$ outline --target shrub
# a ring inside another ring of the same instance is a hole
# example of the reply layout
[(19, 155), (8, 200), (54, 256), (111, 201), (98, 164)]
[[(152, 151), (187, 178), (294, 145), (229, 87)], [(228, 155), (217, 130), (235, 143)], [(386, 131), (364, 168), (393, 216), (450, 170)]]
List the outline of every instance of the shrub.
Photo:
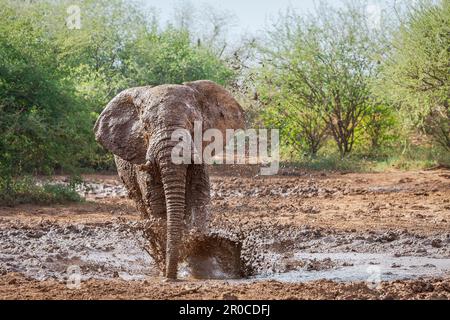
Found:
[(20, 204), (30, 203), (35, 204), (59, 204), (71, 202), (78, 202), (82, 201), (82, 197), (76, 192), (76, 186), (80, 183), (78, 179), (71, 179), (68, 185), (58, 184), (47, 182), (40, 184), (34, 179), (30, 177), (23, 177), (18, 179), (6, 179), (2, 178), (0, 181), (0, 205), (12, 206)]

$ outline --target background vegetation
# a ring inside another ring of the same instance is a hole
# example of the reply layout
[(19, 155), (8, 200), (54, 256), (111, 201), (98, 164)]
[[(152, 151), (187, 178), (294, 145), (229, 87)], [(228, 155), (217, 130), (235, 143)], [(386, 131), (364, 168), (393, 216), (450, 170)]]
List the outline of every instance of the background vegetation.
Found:
[(361, 1), (347, 2), (341, 9), (333, 9), (322, 3), (314, 13), (302, 17), (292, 10), (282, 14), (272, 27), (258, 49), (261, 66), (254, 71), (255, 85), (258, 94), (259, 112), (265, 125), (281, 128), (285, 156), (306, 166), (337, 168), (385, 169), (392, 165), (401, 168), (419, 167), (450, 163), (449, 73), (450, 69), (450, 1), (418, 1), (414, 6), (407, 2), (400, 6), (387, 8), (374, 19), (367, 10), (367, 3)]
[[(387, 6), (374, 18), (367, 9), (367, 3), (361, 0), (346, 2), (337, 9), (321, 3), (316, 11), (303, 16), (288, 8), (260, 35), (247, 35), (233, 41), (227, 36), (228, 28), (234, 22), (232, 14), (206, 7), (198, 13), (186, 2), (175, 9), (173, 19), (164, 26), (151, 9), (146, 12), (138, 2), (122, 0), (46, 1), (0, 1), (0, 194), (13, 199), (24, 190), (24, 185), (36, 186), (27, 176), (114, 169), (113, 158), (94, 141), (92, 127), (103, 107), (119, 92), (128, 87), (208, 79), (218, 82), (233, 91), (247, 111), (249, 125), (280, 128), (282, 136), (282, 155), (285, 161), (314, 169), (383, 170), (392, 167), (408, 169), (450, 164), (450, 111), (449, 107), (450, 41), (450, 1), (417, 1)], [(69, 28), (67, 7), (78, 4), (82, 12), (81, 29)], [(62, 198), (73, 199), (73, 194), (69, 192)], [(194, 18), (201, 13), (202, 19)]]

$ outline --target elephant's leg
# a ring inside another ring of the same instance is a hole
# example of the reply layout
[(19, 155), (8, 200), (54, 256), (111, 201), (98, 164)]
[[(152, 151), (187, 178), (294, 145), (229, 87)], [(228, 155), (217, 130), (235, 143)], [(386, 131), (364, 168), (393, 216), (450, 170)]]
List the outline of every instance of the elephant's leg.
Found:
[(166, 243), (167, 225), (165, 199), (161, 178), (157, 170), (151, 170), (151, 168), (147, 168), (146, 171), (139, 170), (137, 166), (116, 156), (115, 159), (119, 176), (128, 191), (129, 196), (135, 203), (138, 210), (145, 220), (144, 232), (147, 240), (146, 249), (160, 269), (164, 271), (166, 256)]
[(156, 217), (165, 219), (167, 217), (166, 206), (166, 202), (163, 184), (161, 178), (160, 173), (156, 170), (151, 173), (151, 179), (152, 183), (149, 186), (149, 194), (146, 196), (148, 200), (149, 204), (151, 208), (152, 215), (156, 216)]
[(160, 175), (156, 170), (152, 170), (141, 177), (145, 177), (144, 181), (141, 181), (141, 189), (146, 202), (149, 209), (150, 215), (146, 217), (145, 229), (144, 230), (146, 236), (148, 247), (148, 251), (159, 268), (160, 270), (164, 270), (166, 262), (166, 255), (167, 219), (164, 191)]
[(136, 204), (137, 208), (144, 217), (147, 218), (151, 215), (164, 218), (166, 217), (166, 210), (164, 192), (160, 174), (155, 170), (139, 170), (137, 166), (127, 161), (115, 156), (115, 160), (119, 176), (126, 188), (130, 197)]
[(119, 177), (125, 186), (128, 192), (129, 197), (134, 201), (138, 210), (144, 217), (148, 216), (149, 212), (148, 207), (145, 202), (145, 198), (143, 196), (140, 184), (138, 180), (138, 173), (135, 165), (117, 156), (115, 156), (115, 161)]
[(186, 201), (186, 219), (191, 228), (202, 233), (207, 233), (210, 216), (209, 212), (210, 196), (210, 188), (209, 177), (206, 165), (201, 165), (193, 164), (188, 167), (187, 176)]

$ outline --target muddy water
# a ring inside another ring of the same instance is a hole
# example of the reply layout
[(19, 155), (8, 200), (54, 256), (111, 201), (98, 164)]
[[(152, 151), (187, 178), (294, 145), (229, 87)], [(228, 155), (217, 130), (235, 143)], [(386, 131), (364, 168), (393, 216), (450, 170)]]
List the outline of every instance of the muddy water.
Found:
[[(419, 237), (411, 234), (398, 234), (374, 233), (369, 237), (346, 232), (329, 234), (326, 230), (306, 228), (279, 230), (277, 238), (267, 238), (268, 231), (261, 228), (247, 232), (250, 239), (245, 239), (242, 243), (242, 256), (252, 268), (253, 275), (247, 278), (255, 281), (271, 279), (290, 282), (299, 282), (322, 279), (349, 281), (373, 279), (388, 280), (413, 278), (421, 276), (437, 277), (450, 274), (450, 240), (445, 236), (430, 238)], [(143, 236), (138, 222), (128, 222), (116, 217), (115, 221), (98, 224), (61, 225), (46, 221), (32, 228), (16, 223), (3, 223), (0, 232), (0, 273), (19, 272), (39, 280), (51, 278), (63, 281), (75, 270), (80, 273), (82, 279), (95, 278), (99, 279), (120, 278), (127, 280), (143, 279), (160, 275), (158, 270), (145, 250)], [(210, 271), (213, 277), (228, 278), (221, 266), (212, 262), (211, 266), (217, 265), (217, 269)], [(179, 274), (184, 277), (190, 277), (189, 269), (183, 265)]]
[[(213, 225), (212, 234), (238, 243), (241, 248), (241, 265), (243, 274), (253, 281), (272, 279), (289, 282), (300, 282), (312, 280), (329, 279), (342, 281), (369, 280), (390, 280), (420, 277), (437, 277), (450, 274), (450, 233), (442, 233), (427, 237), (404, 231), (347, 232), (324, 228), (313, 228), (283, 225), (259, 225), (252, 222), (251, 226), (239, 226), (235, 224), (217, 223)], [(144, 248), (145, 244), (141, 222), (133, 222), (111, 217), (111, 221), (97, 224), (87, 223), (60, 224), (50, 221), (44, 221), (40, 224), (32, 227), (16, 222), (0, 223), (0, 274), (8, 272), (19, 272), (36, 279), (54, 278), (60, 280), (66, 279), (73, 270), (80, 273), (82, 279), (95, 278), (101, 279), (118, 278), (129, 280), (158, 276), (160, 272)], [(255, 187), (248, 190), (227, 186), (219, 182), (212, 185), (212, 198), (255, 197), (265, 195), (287, 197), (318, 197), (339, 195), (347, 190), (338, 186), (326, 187), (310, 183), (286, 189), (282, 186), (272, 186), (268, 189)], [(105, 183), (86, 183), (77, 190), (88, 199), (126, 198), (126, 190), (117, 182)], [(236, 274), (230, 274), (228, 266), (212, 254), (201, 262), (209, 267), (208, 273), (213, 278), (236, 278)], [(408, 186), (396, 187), (371, 186), (368, 190), (373, 193), (402, 192)], [(183, 263), (180, 272), (181, 277), (191, 278), (193, 272)], [(366, 190), (355, 190), (359, 193)]]
[(303, 268), (282, 273), (274, 273), (256, 276), (253, 278), (267, 280), (269, 279), (294, 283), (299, 282), (318, 280), (325, 279), (339, 281), (366, 281), (370, 282), (417, 278), (450, 275), (450, 258), (444, 258), (422, 257), (413, 256), (397, 257), (383, 253), (305, 253), (299, 252), (295, 254), (295, 262), (303, 264)]
[(139, 279), (149, 275), (155, 274), (152, 261), (148, 255), (142, 248), (142, 235), (136, 229), (136, 224), (132, 223), (113, 222), (100, 225), (59, 225), (45, 222), (40, 225), (32, 228), (18, 224), (3, 225), (0, 231), (0, 273), (11, 272), (19, 272), (36, 279), (41, 280), (51, 278), (63, 280), (75, 269), (80, 274), (82, 279), (93, 278), (109, 278), (120, 277), (124, 279)]

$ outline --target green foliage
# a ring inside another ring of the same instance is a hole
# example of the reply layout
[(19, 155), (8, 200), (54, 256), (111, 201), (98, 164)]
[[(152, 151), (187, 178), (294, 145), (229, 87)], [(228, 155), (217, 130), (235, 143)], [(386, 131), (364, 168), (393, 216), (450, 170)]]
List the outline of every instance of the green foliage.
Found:
[[(89, 114), (75, 94), (74, 87), (66, 78), (67, 74), (58, 68), (58, 64), (53, 55), (58, 49), (38, 23), (34, 15), (25, 16), (2, 3), (0, 10), (0, 77), (0, 168), (2, 177), (6, 175), (17, 176), (23, 172), (36, 173), (49, 173), (55, 168), (64, 168), (69, 169), (77, 163), (76, 153), (87, 144), (82, 130), (87, 130), (89, 124), (86, 120)], [(67, 154), (75, 154), (71, 158)]]
[(372, 159), (372, 162), (370, 166), (370, 171), (380, 172), (392, 169), (403, 170), (416, 170), (425, 169), (443, 166), (449, 168), (450, 168), (450, 158), (447, 152), (438, 146), (428, 145), (410, 145), (405, 148), (401, 148), (402, 152), (392, 152), (382, 157)]
[(399, 29), (395, 34), (391, 49), (383, 67), (382, 77), (380, 77), (378, 89), (381, 96), (385, 96), (390, 101), (399, 106), (409, 124), (424, 131), (434, 137), (435, 141), (450, 152), (450, 95), (450, 2), (445, 0), (439, 1), (427, 1), (423, 0), (408, 8), (407, 12)]
[[(226, 57), (227, 38), (222, 37), (231, 16), (218, 14), (210, 8), (197, 17), (186, 4), (174, 19), (164, 28), (151, 10), (145, 12), (138, 3), (130, 0), (98, 0), (22, 1), (0, 0), (0, 176), (1, 194), (21, 198), (20, 194), (37, 194), (44, 199), (53, 199), (50, 194), (65, 194), (59, 187), (36, 187), (17, 178), (25, 174), (50, 174), (56, 170), (74, 172), (80, 169), (107, 170), (114, 168), (113, 156), (94, 141), (92, 127), (103, 107), (119, 92), (128, 87), (209, 79), (224, 85), (233, 85), (234, 95), (244, 97), (256, 125), (280, 129), (283, 151), (295, 160), (317, 168), (358, 168), (374, 162), (380, 167), (396, 166), (406, 168), (412, 162), (425, 166), (449, 162), (450, 140), (449, 76), (450, 72), (450, 2), (446, 0), (421, 0), (409, 5), (398, 26), (391, 18), (381, 19), (378, 26), (371, 25), (365, 0), (348, 2), (337, 10), (322, 3), (314, 14), (301, 16), (290, 9), (271, 27), (255, 52), (248, 48), (240, 47)], [(77, 4), (81, 10), (81, 29), (71, 29), (66, 26), (67, 7)], [(433, 143), (426, 142), (419, 145), (413, 141), (419, 130), (433, 138)], [(246, 64), (254, 66), (257, 58), (261, 64), (248, 71)], [(203, 23), (195, 29), (192, 25), (200, 17)], [(256, 40), (249, 40), (249, 44), (253, 49)], [(414, 158), (414, 152), (421, 155), (418, 160)], [(384, 23), (394, 24), (393, 30)], [(70, 193), (61, 197), (70, 199)]]
[(292, 138), (286, 142), (296, 145), (314, 155), (323, 143), (326, 129), (328, 133), (335, 141), (341, 155), (344, 156), (351, 152), (356, 139), (356, 130), (361, 127), (364, 119), (373, 110), (374, 98), (370, 89), (371, 80), (376, 76), (378, 70), (377, 57), (381, 49), (376, 30), (368, 25), (368, 20), (365, 6), (356, 6), (348, 5), (343, 9), (335, 10), (323, 4), (316, 13), (307, 18), (298, 15), (293, 11), (288, 11), (269, 32), (269, 43), (261, 49), (263, 56), (263, 65), (260, 78), (261, 102), (268, 106), (266, 120), (282, 118), (287, 122), (284, 126)]
[(351, 155), (347, 157), (343, 158), (337, 153), (327, 155), (321, 155), (320, 157), (310, 158), (297, 159), (296, 161), (290, 161), (284, 162), (282, 166), (302, 168), (317, 171), (322, 171), (355, 172), (367, 172), (371, 171), (369, 163), (362, 158)]
[(450, 158), (447, 153), (440, 148), (435, 146), (423, 145), (408, 145), (406, 148), (398, 144), (389, 148), (386, 152), (378, 152), (369, 154), (363, 150), (354, 150), (351, 154), (344, 158), (330, 145), (326, 143), (315, 158), (305, 157), (299, 157), (291, 153), (288, 147), (284, 147), (281, 151), (281, 156), (284, 159), (280, 165), (282, 167), (298, 167), (306, 169), (322, 171), (355, 172), (383, 172), (391, 170), (420, 170), (442, 166), (450, 168)]
[(76, 187), (80, 182), (72, 179), (68, 185), (45, 183), (41, 184), (37, 184), (35, 180), (26, 176), (18, 179), (13, 179), (7, 182), (3, 179), (0, 180), (0, 205), (12, 206), (25, 203), (42, 204), (61, 204), (69, 202), (79, 202), (83, 200), (76, 191)]
[[(3, 176), (15, 177), (25, 173), (52, 173), (55, 169), (71, 171), (84, 166), (98, 170), (114, 168), (113, 156), (95, 142), (92, 130), (94, 122), (108, 101), (124, 89), (134, 86), (176, 83), (201, 79), (208, 79), (224, 84), (231, 80), (234, 75), (227, 65), (208, 48), (190, 41), (191, 36), (188, 30), (169, 27), (160, 30), (154, 14), (142, 12), (136, 3), (123, 0), (43, 1), (29, 3), (0, 0), (0, 92), (0, 172)], [(79, 5), (81, 15), (81, 29), (71, 29), (66, 26), (67, 8), (71, 5)]]
[(402, 137), (399, 119), (394, 109), (391, 105), (382, 102), (378, 103), (374, 102), (362, 120), (361, 125), (358, 129), (355, 134), (357, 138), (358, 145), (367, 155), (377, 155), (382, 154), (384, 149), (385, 150), (392, 154), (392, 149)]
[(279, 92), (275, 93), (269, 93), (270, 87), (262, 85), (260, 87), (260, 100), (266, 107), (261, 114), (261, 119), (267, 127), (280, 129), (281, 135), (281, 143), (284, 145), (289, 145), (293, 147), (297, 154), (303, 154), (314, 158), (326, 139), (327, 127), (325, 122), (316, 108), (311, 108), (303, 107), (297, 103), (301, 99), (298, 99), (294, 92), (290, 92), (281, 87)]
[(223, 63), (209, 50), (202, 46), (194, 46), (191, 44), (190, 35), (187, 30), (177, 30), (172, 27), (168, 27), (167, 29), (159, 33), (154, 30), (150, 31), (146, 30), (138, 36), (136, 40), (129, 43), (128, 50), (133, 53), (124, 61), (126, 72), (129, 78), (133, 77), (136, 85), (157, 85), (165, 83), (174, 83), (179, 84), (184, 82), (198, 80), (207, 78), (224, 85), (233, 78), (233, 72)]
[[(398, 162), (413, 160), (404, 155), (406, 147), (417, 133), (412, 128), (418, 128), (434, 138), (435, 145), (426, 147), (434, 150), (437, 145), (448, 151), (428, 153), (437, 160), (446, 162), (450, 145), (450, 110), (449, 106), (450, 44), (450, 3), (446, 1), (422, 1), (407, 5), (407, 14), (401, 17), (401, 24), (396, 26), (385, 11), (376, 25), (371, 24), (365, 1), (348, 2), (338, 10), (321, 3), (316, 11), (309, 15), (298, 15), (294, 10), (288, 10), (268, 30), (266, 40), (260, 47), (261, 66), (254, 70), (259, 101), (262, 110), (260, 118), (265, 126), (281, 128), (281, 144), (296, 155), (298, 159), (319, 163), (324, 162), (333, 163), (334, 152), (328, 148), (337, 147), (341, 157), (354, 153), (356, 158), (370, 157), (382, 162), (384, 157), (402, 159)], [(322, 159), (310, 159), (305, 155), (314, 155)], [(435, 163), (432, 158), (421, 163)], [(332, 138), (335, 144), (330, 144), (328, 138)], [(319, 151), (326, 147), (325, 153)]]

